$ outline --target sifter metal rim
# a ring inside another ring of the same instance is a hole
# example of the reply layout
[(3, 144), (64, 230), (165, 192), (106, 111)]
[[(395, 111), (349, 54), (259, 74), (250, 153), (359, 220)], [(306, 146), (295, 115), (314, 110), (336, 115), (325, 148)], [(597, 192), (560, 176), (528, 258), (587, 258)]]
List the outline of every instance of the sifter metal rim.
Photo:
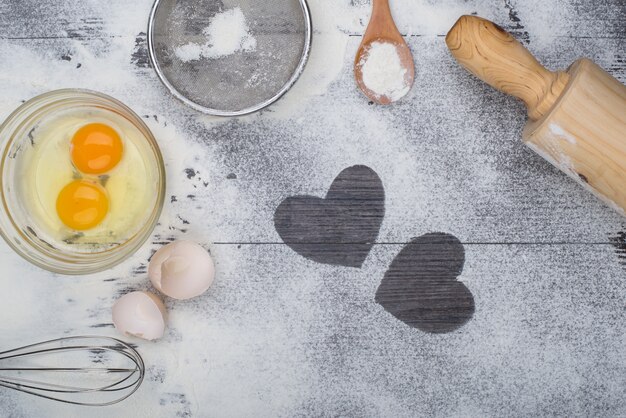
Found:
[(255, 105), (238, 111), (227, 111), (215, 109), (200, 105), (189, 99), (177, 90), (168, 80), (157, 61), (154, 40), (154, 35), (155, 17), (161, 0), (155, 0), (149, 16), (147, 41), (150, 61), (160, 81), (175, 97), (187, 105), (196, 110), (209, 115), (218, 116), (231, 117), (247, 115), (263, 109), (269, 106), (277, 101), (292, 88), (303, 72), (309, 57), (312, 43), (312, 20), (309, 6), (307, 0), (299, 0), (305, 20), (305, 42), (302, 55), (298, 65), (288, 82), (271, 98)]

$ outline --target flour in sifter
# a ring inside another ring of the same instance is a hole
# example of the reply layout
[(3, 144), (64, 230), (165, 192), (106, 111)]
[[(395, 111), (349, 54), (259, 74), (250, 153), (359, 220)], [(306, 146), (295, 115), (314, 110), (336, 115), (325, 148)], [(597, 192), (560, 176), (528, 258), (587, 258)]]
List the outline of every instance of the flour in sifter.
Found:
[(256, 49), (257, 42), (250, 32), (247, 22), (241, 8), (236, 7), (217, 14), (212, 18), (208, 27), (203, 30), (203, 34), (208, 38), (205, 44), (189, 43), (176, 48), (175, 53), (178, 58), (184, 62), (198, 60), (202, 58), (211, 59), (219, 58), (243, 51), (252, 51)]

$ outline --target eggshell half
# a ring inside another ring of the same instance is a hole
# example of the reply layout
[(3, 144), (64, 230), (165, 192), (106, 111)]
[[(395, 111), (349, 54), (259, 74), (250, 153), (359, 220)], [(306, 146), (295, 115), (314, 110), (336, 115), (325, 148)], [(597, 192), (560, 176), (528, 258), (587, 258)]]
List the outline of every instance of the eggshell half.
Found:
[(112, 311), (112, 320), (117, 330), (123, 334), (149, 340), (159, 339), (163, 336), (165, 331), (167, 314), (166, 309), (162, 301), (155, 295), (147, 292), (137, 291), (122, 296), (114, 305)]
[(166, 295), (176, 299), (189, 299), (201, 295), (211, 286), (214, 280), (215, 270), (212, 258), (204, 248), (193, 242), (180, 240), (168, 244), (157, 251), (150, 261), (148, 271), (149, 276), (154, 287)]

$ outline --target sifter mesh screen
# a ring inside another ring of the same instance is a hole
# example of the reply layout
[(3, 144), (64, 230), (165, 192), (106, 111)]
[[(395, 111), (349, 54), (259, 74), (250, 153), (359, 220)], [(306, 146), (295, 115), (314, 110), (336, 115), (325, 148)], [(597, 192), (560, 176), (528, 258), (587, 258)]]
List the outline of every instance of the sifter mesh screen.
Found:
[[(250, 113), (265, 107), (280, 98), (295, 82), (302, 71), (308, 57), (312, 31), (309, 11), (305, 0), (157, 0), (151, 13), (148, 37), (151, 60), (160, 78), (173, 94), (196, 109), (210, 114), (230, 116)], [(179, 50), (186, 45), (211, 45), (211, 37), (207, 37), (207, 30), (219, 14), (240, 9), (245, 17), (249, 35), (256, 41), (254, 48), (245, 48), (224, 56), (202, 56), (198, 59), (187, 59)]]

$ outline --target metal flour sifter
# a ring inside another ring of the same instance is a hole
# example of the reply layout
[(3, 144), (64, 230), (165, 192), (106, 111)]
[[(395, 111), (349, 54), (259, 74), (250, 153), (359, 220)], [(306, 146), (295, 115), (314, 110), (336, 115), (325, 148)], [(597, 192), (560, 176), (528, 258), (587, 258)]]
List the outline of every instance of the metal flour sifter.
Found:
[[(310, 12), (306, 0), (157, 0), (151, 11), (148, 30), (148, 43), (151, 62), (163, 84), (181, 101), (201, 112), (219, 116), (236, 116), (248, 114), (262, 109), (275, 102), (291, 88), (300, 76), (308, 59), (312, 37), (312, 25)], [(237, 24), (236, 17), (245, 17), (246, 38), (237, 45)], [(222, 43), (235, 48), (225, 52)]]

